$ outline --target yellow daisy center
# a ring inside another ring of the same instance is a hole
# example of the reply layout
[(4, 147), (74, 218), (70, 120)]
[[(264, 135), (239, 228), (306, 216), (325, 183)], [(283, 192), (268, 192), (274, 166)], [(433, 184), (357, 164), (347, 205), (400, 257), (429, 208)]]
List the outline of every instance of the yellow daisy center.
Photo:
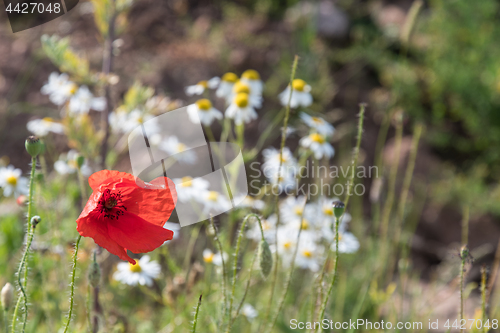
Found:
[(237, 94), (242, 93), (250, 94), (250, 89), (248, 85), (240, 81), (239, 81), (234, 85), (233, 90), (233, 92)]
[(234, 101), (234, 103), (240, 108), (244, 108), (248, 106), (249, 102), (248, 94), (244, 93), (239, 93), (235, 96)]
[(210, 201), (217, 201), (219, 195), (218, 193), (214, 191), (210, 191), (208, 194), (207, 200), (208, 199)]
[(312, 252), (308, 250), (304, 250), (303, 253), (304, 256), (308, 258), (311, 258), (313, 254), (312, 253)]
[(302, 223), (301, 227), (303, 231), (304, 230), (308, 230), (310, 225), (309, 224), (307, 220), (303, 220)]
[(284, 243), (283, 246), (285, 249), (289, 249), (291, 247), (292, 243), (289, 241), (288, 241)]
[(54, 118), (48, 117), (44, 117), (46, 118), (41, 119), (47, 122), (56, 122), (52, 119)]
[(323, 119), (318, 117), (312, 117), (313, 122), (317, 124), (321, 124), (323, 123)]
[(327, 207), (323, 208), (323, 213), (326, 215), (333, 216), (333, 209), (329, 208), (330, 207)]
[(243, 72), (242, 77), (243, 78), (250, 80), (260, 80), (260, 76), (258, 72), (256, 70), (250, 69)]
[(314, 133), (310, 135), (310, 139), (314, 142), (316, 142), (322, 144), (326, 142), (325, 137), (317, 133)]
[(231, 72), (227, 72), (229, 73), (225, 73), (222, 77), (222, 81), (231, 82), (229, 83), (234, 83), (238, 81), (238, 79), (237, 75)]
[(207, 263), (212, 263), (213, 261), (214, 255), (215, 254), (211, 253), (204, 256), (204, 261)]
[(300, 79), (295, 79), (294, 81), (293, 79), (292, 86), (293, 90), (300, 91), (304, 91), (305, 85), (306, 87), (306, 82), (304, 80)]
[(8, 176), (6, 180), (9, 185), (16, 186), (17, 184), (17, 177), (13, 176), (15, 175), (11, 175), (9, 176)]
[(74, 83), (71, 87), (69, 92), (71, 93), (69, 94), (75, 94), (78, 89), (78, 86), (75, 84)]
[(303, 209), (298, 207), (296, 207), (295, 209), (294, 207), (294, 212), (296, 215), (301, 216), (303, 213)]
[(198, 81), (197, 85), (201, 85), (202, 87), (207, 88), (208, 86), (208, 81), (204, 80), (199, 82)]
[(182, 178), (181, 179), (181, 186), (184, 187), (191, 187), (192, 185), (192, 179), (193, 181), (192, 177), (187, 176)]
[(271, 228), (270, 224), (266, 221), (263, 221), (262, 226), (264, 231), (265, 230), (270, 230)]
[(212, 108), (212, 104), (210, 100), (206, 99), (201, 99), (197, 101), (196, 104), (200, 110), (205, 111), (207, 111), (211, 109)]
[(133, 264), (129, 263), (129, 268), (131, 272), (135, 273), (139, 273), (143, 270), (142, 269), (139, 264), (140, 263)]
[(177, 148), (179, 152), (182, 152), (186, 150), (186, 146), (182, 143), (178, 143)]

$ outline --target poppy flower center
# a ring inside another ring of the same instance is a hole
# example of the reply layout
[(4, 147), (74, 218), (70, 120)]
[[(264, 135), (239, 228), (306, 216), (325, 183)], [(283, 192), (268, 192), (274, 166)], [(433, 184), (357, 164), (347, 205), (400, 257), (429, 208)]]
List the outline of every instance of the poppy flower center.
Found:
[(100, 213), (104, 215), (104, 217), (112, 219), (118, 219), (127, 209), (122, 203), (122, 197), (121, 192), (113, 193), (108, 189), (103, 192), (98, 202)]

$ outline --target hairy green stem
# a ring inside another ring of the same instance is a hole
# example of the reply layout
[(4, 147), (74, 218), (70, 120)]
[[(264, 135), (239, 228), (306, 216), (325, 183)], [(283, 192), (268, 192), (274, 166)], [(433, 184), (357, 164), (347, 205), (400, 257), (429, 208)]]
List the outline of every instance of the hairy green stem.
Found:
[[(273, 332), (274, 327), (276, 323), (278, 317), (283, 307), (290, 285), (292, 276), (295, 266), (295, 262), (298, 251), (301, 233), (302, 233), (302, 226), (304, 222), (304, 214), (302, 214), (300, 224), (299, 231), (297, 235), (296, 244), (292, 258), (290, 268), (285, 285), (284, 291), (278, 304), (278, 307), (272, 320), (269, 327), (269, 333)], [(304, 211), (306, 206), (307, 200), (306, 199), (303, 206), (302, 211)]]
[(68, 317), (64, 331), (64, 333), (66, 333), (68, 330), (71, 320), (73, 312), (74, 302), (74, 297), (75, 281), (76, 275), (77, 257), (79, 248), (79, 244), (82, 237), (83, 236), (79, 235), (75, 244), (75, 249), (73, 257), (73, 265), (71, 278), (70, 287), (70, 304), (69, 308)]
[[(464, 281), (465, 269), (466, 257), (464, 256), (463, 255), (461, 263), (460, 276), (460, 293), (459, 291), (460, 297), (460, 311), (459, 315), (460, 317), (459, 321), (460, 327), (462, 327), (461, 323), (464, 318), (464, 296), (463, 292), (464, 286)], [(460, 331), (462, 333), (465, 331), (461, 328)]]
[(192, 333), (194, 333), (196, 332), (196, 328), (198, 320), (199, 310), (201, 305), (202, 297), (202, 293), (199, 298), (199, 300), (196, 309), (194, 318), (193, 323)]
[(228, 309), (227, 302), (227, 297), (226, 284), (227, 274), (225, 262), (224, 258), (224, 254), (222, 245), (218, 236), (218, 233), (214, 223), (213, 217), (210, 217), (210, 221), (213, 229), (214, 231), (214, 239), (217, 245), (219, 252), (221, 256), (222, 268), (222, 288), (223, 296), (224, 314), (226, 315)]
[(486, 288), (487, 278), (487, 269), (485, 265), (484, 264), (481, 268), (481, 301), (482, 319), (482, 323), (484, 324), (486, 320), (487, 316), (486, 309), (486, 292), (487, 286)]
[[(336, 244), (335, 261), (332, 280), (326, 295), (325, 294), (325, 299), (324, 299), (320, 310), (319, 321), (323, 320), (326, 308), (329, 298), (330, 295), (332, 291), (336, 281), (338, 264), (339, 256), (339, 226), (340, 218), (335, 217), (335, 240)], [(318, 327), (318, 332), (322, 332), (322, 325), (320, 325), (319, 329)]]
[[(277, 182), (276, 186), (280, 187), (279, 186), (279, 181), (281, 177), (281, 171), (283, 163), (283, 152), (285, 145), (287, 135), (286, 130), (288, 123), (290, 114), (291, 104), (291, 98), (293, 93), (293, 89), (290, 89), (290, 93), (287, 104), (284, 117), (282, 135), (280, 147), (280, 158), (278, 172)], [(274, 294), (277, 281), (278, 265), (278, 255), (277, 250), (275, 254), (274, 267), (273, 278), (271, 288), (271, 294), (269, 300), (267, 312), (268, 316), (272, 315), (270, 310), (271, 310), (273, 302)], [(275, 210), (277, 215), (277, 219), (275, 237), (275, 242), (277, 245), (277, 240), (278, 230), (280, 222), (279, 201), (279, 194), (276, 194), (275, 199)], [(289, 85), (291, 88), (295, 77), (296, 71), (298, 64), (299, 57), (296, 55), (293, 62)]]
[[(31, 163), (31, 171), (30, 175), (28, 207), (27, 219), (28, 221), (27, 226), (27, 241), (24, 253), (19, 266), (17, 274), (19, 287), (22, 295), (19, 296), (16, 304), (12, 321), (12, 332), (15, 332), (15, 327), (16, 327), (18, 311), (20, 306), (21, 301), (24, 300), (24, 306), (25, 312), (24, 316), (22, 332), (24, 332), (27, 320), (28, 312), (27, 294), (26, 294), (28, 275), (27, 259), (34, 235), (34, 230), (32, 225), (31, 220), (33, 216), (32, 212), (33, 202), (34, 186), (34, 182), (36, 166), (36, 158), (32, 156)], [(24, 281), (21, 281), (21, 276), (24, 269)], [(25, 264), (27, 268), (24, 268)]]

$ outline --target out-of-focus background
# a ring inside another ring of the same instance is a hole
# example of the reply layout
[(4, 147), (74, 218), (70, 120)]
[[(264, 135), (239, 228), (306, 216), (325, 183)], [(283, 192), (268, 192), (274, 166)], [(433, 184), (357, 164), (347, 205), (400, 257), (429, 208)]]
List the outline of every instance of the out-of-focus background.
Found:
[[(403, 114), (404, 122), (397, 188), (401, 188), (410, 150), (414, 124), (419, 122), (425, 125), (416, 160), (413, 183), (408, 200), (413, 206), (411, 213), (416, 229), (411, 242), (411, 270), (417, 274), (422, 293), (422, 304), (442, 304), (438, 316), (445, 319), (456, 312), (456, 284), (450, 283), (459, 260), (464, 212), (468, 210), (470, 215), (468, 243), (475, 261), (468, 272), (467, 283), (480, 283), (480, 268), (483, 263), (493, 268), (500, 237), (500, 48), (499, 1), (437, 0), (425, 1), (417, 14), (412, 13), (413, 0), (388, 1), (330, 0), (311, 1), (280, 0), (197, 1), (193, 0), (136, 0), (125, 17), (126, 23), (113, 44), (114, 59), (113, 72), (121, 79), (113, 88), (113, 98), (118, 101), (136, 80), (168, 97), (170, 102), (179, 106), (194, 102), (184, 92), (185, 87), (229, 71), (239, 73), (249, 68), (257, 70), (265, 83), (264, 98), (266, 107), (257, 112), (265, 119), (266, 112), (278, 112), (277, 95), (286, 87), (294, 54), (300, 57), (297, 75), (311, 85), (315, 103), (310, 107), (337, 128), (332, 143), (339, 153), (330, 164), (345, 164), (349, 159), (360, 102), (368, 103), (360, 159), (362, 166), (377, 165), (379, 155), (386, 168), (380, 174), (380, 180), (362, 179), (368, 192), (356, 201), (364, 211), (350, 213), (364, 222), (363, 230), (369, 230), (376, 203), (381, 200), (378, 188), (387, 184), (390, 168), (395, 162), (394, 126), (389, 119), (387, 140), (380, 141), (380, 132), (387, 114)], [(0, 37), (0, 155), (5, 162), (28, 171), (28, 156), (23, 147), (29, 133), (25, 123), (36, 117), (59, 117), (59, 111), (40, 90), (51, 72), (58, 71), (42, 50), (40, 41), (43, 34), (71, 37), (70, 46), (76, 53), (89, 59), (90, 67), (99, 72), (103, 58), (103, 41), (94, 21), (92, 2), (80, 1), (77, 7), (65, 15), (41, 26), (13, 34), (5, 14), (1, 12)], [(267, 122), (251, 123), (246, 130), (246, 144), (251, 147), (265, 129)], [(125, 154), (117, 159), (115, 168), (126, 172), (131, 167)], [(61, 151), (69, 149), (65, 140), (55, 135), (50, 142)], [(0, 207), (0, 219), (17, 208), (5, 202)], [(471, 287), (474, 303), (468, 310), (472, 314), (479, 301), (479, 290)], [(430, 283), (441, 279), (447, 282), (435, 294)], [(8, 249), (0, 236), (0, 256)], [(47, 156), (49, 166), (58, 158)], [(291, 138), (290, 145), (295, 147), (299, 140)], [(225, 107), (221, 102), (214, 105), (222, 111)]]

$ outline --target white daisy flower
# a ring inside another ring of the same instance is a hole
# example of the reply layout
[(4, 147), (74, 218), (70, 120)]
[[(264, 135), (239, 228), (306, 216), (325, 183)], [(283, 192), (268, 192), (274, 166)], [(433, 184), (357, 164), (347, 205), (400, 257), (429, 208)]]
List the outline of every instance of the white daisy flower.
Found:
[(201, 197), (204, 206), (203, 211), (205, 214), (209, 214), (210, 212), (214, 212), (218, 213), (232, 209), (232, 203), (222, 194), (216, 191), (206, 191), (198, 195)]
[(250, 105), (256, 108), (261, 108), (262, 106), (263, 99), (261, 94), (259, 93), (255, 93), (247, 83), (243, 82), (240, 80), (234, 84), (232, 91), (227, 100), (227, 104), (230, 104), (231, 102), (238, 94), (243, 93), (247, 94), (248, 96), (249, 101)]
[(290, 196), (280, 203), (280, 210), (281, 222), (291, 230), (295, 231), (296, 235), (302, 227), (302, 235), (306, 235), (316, 239), (321, 237), (320, 228), (316, 213), (316, 205), (309, 203), (304, 206), (306, 197), (302, 196), (296, 197)]
[(334, 130), (335, 130), (333, 126), (322, 118), (318, 117), (313, 117), (305, 113), (301, 113), (300, 116), (304, 123), (314, 130), (316, 132), (326, 137), (330, 137), (334, 134)]
[(94, 97), (92, 93), (89, 90), (87, 86), (81, 86), (71, 98), (69, 104), (69, 111), (74, 114), (84, 114), (88, 113), (92, 109), (98, 111), (103, 111), (106, 107), (106, 101), (104, 97)]
[[(346, 232), (339, 234), (339, 253), (356, 253), (360, 246), (359, 242), (355, 236), (351, 233), (349, 232)], [(330, 248), (334, 251), (336, 250), (336, 244), (335, 240), (334, 240)]]
[(283, 151), (281, 171), (279, 174), (280, 179), (278, 181), (278, 174), (280, 162), (280, 151), (274, 148), (268, 148), (263, 150), (264, 163), (262, 167), (263, 173), (271, 184), (276, 185), (278, 184), (280, 191), (292, 189), (296, 187), (296, 176), (298, 169), (298, 164), (288, 147), (285, 147)]
[(151, 121), (149, 120), (155, 119), (152, 115), (148, 114), (141, 110), (135, 109), (129, 112), (123, 109), (119, 109), (109, 115), (109, 120), (110, 126), (113, 131), (117, 133), (129, 133), (137, 127), (148, 121), (149, 121), (147, 129), (149, 135), (159, 132), (159, 129), (155, 121)]
[(254, 319), (258, 316), (258, 311), (251, 305), (247, 303), (246, 303), (242, 306), (241, 310), (241, 314), (243, 315), (250, 321)]
[(242, 73), (241, 80), (249, 85), (253, 93), (257, 94), (258, 95), (262, 95), (264, 84), (261, 80), (259, 73), (255, 70), (249, 69)]
[(335, 151), (331, 144), (327, 142), (326, 137), (318, 133), (312, 133), (305, 137), (300, 140), (300, 144), (302, 147), (310, 149), (313, 153), (316, 159), (320, 159), (325, 158), (329, 159), (334, 156)]
[(219, 253), (214, 254), (210, 249), (205, 249), (203, 252), (203, 258), (206, 263), (210, 263), (215, 265), (216, 266), (222, 266), (222, 259), (224, 259), (224, 261), (227, 261), (228, 255), (225, 253), (222, 255)]
[(173, 179), (175, 186), (177, 194), (177, 198), (182, 202), (188, 202), (192, 200), (201, 201), (201, 193), (207, 192), (209, 186), (209, 182), (202, 178), (182, 177), (184, 178), (179, 178)]
[(58, 134), (64, 134), (64, 126), (60, 123), (53, 120), (52, 118), (47, 117), (42, 119), (36, 119), (28, 121), (27, 125), (27, 129), (32, 133), (39, 137), (45, 137), (48, 133), (52, 132)]
[(137, 261), (135, 265), (126, 262), (122, 262), (117, 265), (117, 271), (114, 273), (113, 278), (118, 281), (127, 285), (134, 286), (138, 284), (142, 285), (151, 286), (153, 285), (153, 280), (159, 277), (161, 270), (161, 266), (155, 261), (150, 261), (150, 258), (147, 254)]
[(12, 195), (16, 196), (23, 194), (28, 194), (28, 178), (22, 177), (22, 173), (21, 169), (16, 168), (10, 164), (9, 166), (0, 168), (0, 186), (3, 190), (3, 194), (6, 198)]
[[(304, 81), (300, 79), (296, 79), (292, 81), (292, 90), (289, 85), (279, 96), (282, 105), (284, 106), (288, 105), (289, 98), (290, 100), (290, 108), (296, 108), (300, 106), (304, 107), (311, 106), (313, 99), (310, 93), (311, 87)], [(291, 100), (290, 97), (290, 93), (292, 93)]]
[(244, 123), (248, 123), (257, 118), (258, 116), (254, 108), (249, 101), (249, 95), (245, 93), (238, 93), (234, 98), (229, 106), (225, 112), (226, 117), (231, 118), (229, 119), (234, 119), (236, 125), (240, 125)]
[(204, 93), (206, 89), (215, 89), (218, 85), (220, 81), (220, 78), (216, 77), (213, 78), (207, 81), (201, 81), (194, 85), (188, 86), (185, 89), (185, 91), (186, 95), (191, 96), (196, 95), (200, 95)]
[(69, 80), (69, 76), (65, 73), (59, 74), (55, 72), (50, 74), (48, 81), (41, 89), (41, 94), (48, 95), (51, 102), (57, 105), (61, 105), (65, 103), (76, 91), (78, 87), (76, 84)]
[(265, 202), (261, 200), (257, 199), (254, 198), (248, 195), (239, 195), (234, 198), (234, 201), (239, 203), (238, 206), (241, 207), (250, 208), (261, 211), (265, 208)]
[(223, 118), (223, 114), (218, 110), (213, 107), (211, 102), (207, 99), (200, 99), (194, 104), (189, 105), (187, 108), (187, 112), (190, 119), (194, 124), (200, 122), (206, 126), (210, 126), (215, 119), (219, 119), (219, 120)]
[(176, 136), (170, 136), (166, 139), (158, 143), (159, 148), (163, 150), (173, 156), (177, 161), (182, 162), (189, 164), (192, 164), (196, 162), (196, 154), (188, 147), (184, 144), (180, 142)]
[(238, 81), (238, 79), (237, 75), (231, 72), (228, 72), (222, 76), (222, 78), (218, 88), (216, 91), (216, 95), (217, 97), (227, 99), (231, 95), (234, 84)]
[[(277, 216), (274, 214), (266, 218), (261, 218), (262, 228), (264, 233), (264, 237), (268, 243), (274, 243), (275, 239), (275, 229), (277, 221)], [(251, 222), (249, 230), (246, 233), (246, 237), (260, 243), (262, 236), (259, 224), (256, 218), (251, 218), (249, 222)]]
[(313, 239), (309, 238), (302, 234), (299, 243), (299, 247), (297, 252), (296, 263), (297, 266), (304, 269), (308, 269), (313, 272), (317, 272), (320, 268), (320, 263), (322, 259), (324, 251), (323, 246), (317, 244)]
[[(77, 159), (80, 156), (76, 150), (71, 150), (66, 153), (60, 155), (58, 160), (54, 164), (54, 169), (61, 175), (73, 174), (77, 172), (78, 168)], [(92, 170), (85, 159), (85, 161), (81, 168), (82, 175), (89, 177), (92, 173)]]

